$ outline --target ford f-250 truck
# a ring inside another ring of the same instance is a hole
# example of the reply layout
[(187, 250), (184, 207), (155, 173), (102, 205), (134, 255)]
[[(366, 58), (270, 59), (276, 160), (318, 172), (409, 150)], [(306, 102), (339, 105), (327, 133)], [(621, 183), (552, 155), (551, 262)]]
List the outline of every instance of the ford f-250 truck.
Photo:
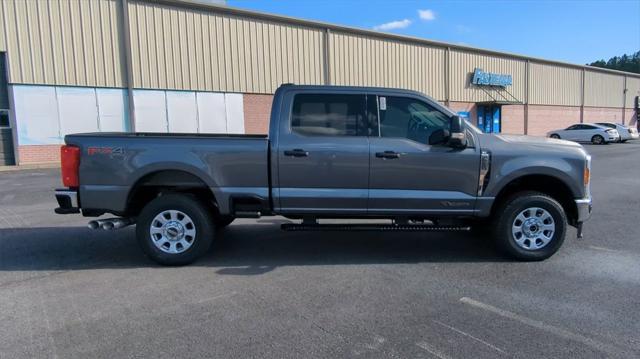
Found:
[[(79, 213), (90, 218), (110, 213), (118, 217), (89, 222), (91, 228), (113, 229), (136, 223), (139, 242), (147, 255), (161, 264), (175, 265), (191, 263), (206, 252), (218, 231), (236, 218), (278, 215), (300, 220), (283, 226), (287, 230), (441, 230), (479, 227), (491, 229), (493, 238), (506, 253), (520, 260), (542, 260), (556, 252), (563, 242), (568, 224), (577, 227), (580, 236), (582, 223), (591, 216), (590, 175), (590, 157), (580, 145), (567, 141), (521, 136), (491, 135), (483, 133), (434, 100), (417, 92), (396, 89), (328, 86), (301, 86), (288, 84), (280, 87), (274, 95), (268, 136), (246, 135), (131, 133), (92, 133), (68, 135), (61, 150), (63, 189), (56, 190), (57, 214)], [(387, 224), (324, 224), (319, 221), (327, 218), (371, 218), (390, 220)]]

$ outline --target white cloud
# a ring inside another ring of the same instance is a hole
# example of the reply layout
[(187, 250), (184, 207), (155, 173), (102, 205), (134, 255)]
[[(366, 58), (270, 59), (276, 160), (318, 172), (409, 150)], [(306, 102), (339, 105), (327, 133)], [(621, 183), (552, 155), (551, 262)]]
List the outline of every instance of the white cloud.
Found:
[(424, 10), (418, 10), (419, 18), (426, 21), (430, 21), (435, 20), (436, 17), (434, 12), (432, 10), (426, 9)]
[(407, 28), (410, 24), (411, 26), (412, 21), (408, 19), (402, 19), (404, 20), (399, 20), (393, 21), (379, 25), (373, 27), (374, 30), (381, 30), (386, 31), (390, 30)]

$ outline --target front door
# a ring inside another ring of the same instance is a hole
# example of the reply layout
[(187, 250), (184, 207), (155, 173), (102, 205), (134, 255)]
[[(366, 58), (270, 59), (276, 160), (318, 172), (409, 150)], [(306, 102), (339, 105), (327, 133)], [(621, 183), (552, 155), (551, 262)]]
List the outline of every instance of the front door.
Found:
[(479, 128), (485, 133), (501, 133), (501, 107), (497, 105), (479, 105), (477, 113), (478, 119), (477, 123)]
[(278, 153), (278, 202), (273, 204), (282, 212), (319, 214), (326, 213), (365, 214), (367, 205), (369, 165), (369, 141), (367, 136), (369, 129), (365, 116), (366, 96), (358, 94), (325, 94), (299, 93), (294, 95), (290, 125), (285, 136), (280, 135)]
[(428, 138), (436, 129), (449, 129), (450, 119), (448, 115), (440, 111), (433, 105), (418, 97), (379, 96), (379, 135), (370, 137), (370, 171), (369, 214), (392, 214), (421, 215), (455, 213), (473, 213), (478, 186), (479, 166), (479, 154), (475, 148), (455, 149), (442, 145), (428, 145)]

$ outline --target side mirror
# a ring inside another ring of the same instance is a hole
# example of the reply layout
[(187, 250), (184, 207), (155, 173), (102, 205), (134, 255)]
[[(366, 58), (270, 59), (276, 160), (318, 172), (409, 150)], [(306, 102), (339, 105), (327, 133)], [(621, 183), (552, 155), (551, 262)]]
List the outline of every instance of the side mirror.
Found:
[(446, 144), (454, 148), (465, 148), (467, 145), (466, 132), (464, 126), (463, 120), (459, 116), (455, 116), (451, 119), (450, 128), (450, 135)]
[(450, 134), (449, 130), (443, 129), (437, 129), (429, 136), (428, 141), (429, 145), (438, 145), (447, 144), (448, 140), (449, 140)]

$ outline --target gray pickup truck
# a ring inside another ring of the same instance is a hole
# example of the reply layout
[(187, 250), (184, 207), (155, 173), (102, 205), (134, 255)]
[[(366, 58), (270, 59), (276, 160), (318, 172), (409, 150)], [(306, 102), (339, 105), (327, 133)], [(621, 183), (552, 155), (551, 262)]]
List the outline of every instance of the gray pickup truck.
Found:
[[(92, 133), (68, 135), (61, 150), (63, 189), (56, 190), (59, 214), (78, 213), (92, 218), (108, 213), (118, 217), (91, 221), (90, 228), (115, 229), (136, 223), (138, 240), (147, 256), (162, 264), (177, 265), (190, 263), (205, 253), (219, 231), (214, 230), (232, 223), (233, 219), (277, 215), (298, 220), (282, 226), (286, 230), (432, 230), (489, 229), (499, 247), (512, 257), (522, 260), (542, 260), (554, 254), (563, 243), (568, 224), (577, 227), (580, 237), (582, 223), (591, 215), (590, 176), (590, 157), (580, 145), (566, 141), (522, 136), (486, 135), (434, 100), (420, 93), (398, 89), (326, 86), (303, 86), (287, 84), (280, 87), (273, 97), (269, 135), (229, 135), (138, 133)], [(340, 224), (320, 223), (327, 218), (363, 218), (385, 220), (369, 224)]]

